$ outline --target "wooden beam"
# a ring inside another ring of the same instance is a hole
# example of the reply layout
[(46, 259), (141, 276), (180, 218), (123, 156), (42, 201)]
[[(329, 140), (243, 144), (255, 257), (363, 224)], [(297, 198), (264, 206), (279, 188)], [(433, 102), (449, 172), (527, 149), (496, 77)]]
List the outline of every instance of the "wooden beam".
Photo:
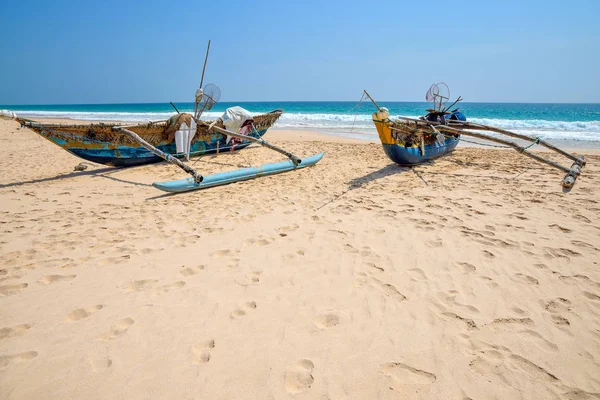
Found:
[(196, 183), (202, 182), (203, 176), (193, 169), (175, 157), (169, 154), (163, 152), (149, 143), (147, 142), (134, 132), (124, 128), (120, 127), (113, 127), (112, 129), (123, 133), (130, 137), (152, 153), (168, 162), (176, 165), (191, 175), (194, 179)]

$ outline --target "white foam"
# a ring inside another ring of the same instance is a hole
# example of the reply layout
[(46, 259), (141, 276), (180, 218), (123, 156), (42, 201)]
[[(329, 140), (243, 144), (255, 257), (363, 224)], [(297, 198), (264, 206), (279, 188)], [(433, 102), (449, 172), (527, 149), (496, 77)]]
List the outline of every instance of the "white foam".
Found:
[[(468, 118), (472, 122), (495, 126), (499, 128), (511, 130), (527, 135), (538, 136), (545, 139), (576, 140), (600, 142), (600, 121), (564, 121), (530, 120), (494, 119), (488, 118)], [(376, 132), (371, 119), (371, 114), (346, 114), (324, 113), (313, 114), (288, 112), (283, 114), (276, 124), (274, 128), (291, 128), (310, 129), (331, 132), (338, 134), (365, 134), (371, 136)], [(105, 121), (117, 121), (138, 122), (162, 120), (169, 118), (174, 112), (86, 112), (25, 110), (16, 113), (24, 117), (59, 118), (68, 118), (84, 120)], [(216, 119), (222, 115), (222, 111), (211, 111), (203, 114), (202, 119)], [(409, 116), (414, 119), (419, 116)], [(255, 115), (259, 113), (251, 113)]]

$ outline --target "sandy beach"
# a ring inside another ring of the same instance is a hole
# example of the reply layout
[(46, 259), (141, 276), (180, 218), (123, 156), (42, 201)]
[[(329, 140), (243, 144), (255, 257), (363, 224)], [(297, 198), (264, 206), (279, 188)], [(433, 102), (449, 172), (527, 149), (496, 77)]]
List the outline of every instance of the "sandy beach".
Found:
[[(564, 174), (507, 150), (460, 148), (451, 156), (411, 169), (395, 166), (384, 154), (379, 143), (338, 138), (305, 131), (270, 131), (265, 138), (304, 157), (324, 150), (325, 156), (318, 165), (304, 170), (171, 197), (151, 187), (152, 182), (185, 177), (181, 170), (165, 163), (122, 169), (91, 164), (85, 172), (74, 172), (73, 167), (82, 161), (12, 121), (0, 121), (0, 143), (4, 149), (0, 166), (0, 399), (598, 399), (600, 390), (600, 154), (585, 155), (588, 163), (572, 192), (564, 194), (560, 185)], [(194, 167), (208, 174), (282, 159), (280, 155), (255, 146), (244, 151), (192, 160)]]

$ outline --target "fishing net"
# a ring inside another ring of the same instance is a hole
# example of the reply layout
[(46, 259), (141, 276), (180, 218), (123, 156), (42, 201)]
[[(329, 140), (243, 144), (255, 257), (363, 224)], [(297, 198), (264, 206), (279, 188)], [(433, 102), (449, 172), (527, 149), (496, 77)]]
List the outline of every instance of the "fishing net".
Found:
[(196, 94), (196, 107), (195, 118), (199, 119), (203, 112), (209, 110), (220, 100), (221, 92), (218, 86), (213, 84), (207, 84), (203, 89), (199, 90)]
[(450, 91), (448, 86), (445, 83), (441, 82), (439, 83), (431, 85), (426, 94), (426, 102), (433, 102), (433, 109), (437, 111), (441, 111), (443, 109), (450, 98)]

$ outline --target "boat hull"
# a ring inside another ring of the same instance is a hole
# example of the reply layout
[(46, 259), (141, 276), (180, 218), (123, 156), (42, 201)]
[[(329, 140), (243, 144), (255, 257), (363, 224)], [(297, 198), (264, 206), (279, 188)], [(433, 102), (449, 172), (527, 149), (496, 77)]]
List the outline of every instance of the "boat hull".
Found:
[(441, 144), (436, 142), (432, 144), (424, 146), (424, 152), (418, 147), (406, 147), (396, 144), (382, 144), (385, 154), (394, 162), (403, 166), (417, 165), (437, 158), (445, 155), (455, 149), (460, 139), (452, 137), (447, 139)]
[[(43, 130), (39, 133), (44, 137), (70, 153), (85, 160), (105, 165), (119, 167), (126, 167), (160, 162), (164, 160), (141, 146), (136, 146), (116, 145), (111, 143), (80, 139), (65, 140), (64, 135), (57, 135), (49, 131)], [(207, 141), (196, 141), (191, 144), (190, 152), (192, 156), (198, 156), (240, 150), (248, 146), (250, 142), (235, 143), (235, 145), (227, 144), (225, 138), (214, 138), (213, 140)], [(172, 155), (177, 155), (175, 143), (169, 143), (154, 146), (165, 153)], [(254, 137), (261, 137), (268, 131), (264, 129), (252, 135)]]
[(437, 158), (445, 155), (454, 150), (460, 141), (460, 135), (448, 137), (442, 142), (433, 141), (435, 142), (421, 146), (406, 146), (397, 139), (393, 134), (389, 121), (381, 121), (374, 119), (374, 123), (377, 129), (384, 151), (388, 158), (399, 165), (406, 166), (417, 165)]
[(204, 176), (202, 183), (196, 183), (192, 177), (179, 180), (163, 182), (154, 182), (153, 186), (165, 192), (175, 193), (206, 189), (212, 187), (224, 185), (240, 181), (248, 180), (260, 177), (282, 173), (307, 167), (314, 165), (322, 159), (324, 153), (320, 153), (303, 159), (301, 163), (296, 165), (290, 160), (254, 167), (246, 168)]

